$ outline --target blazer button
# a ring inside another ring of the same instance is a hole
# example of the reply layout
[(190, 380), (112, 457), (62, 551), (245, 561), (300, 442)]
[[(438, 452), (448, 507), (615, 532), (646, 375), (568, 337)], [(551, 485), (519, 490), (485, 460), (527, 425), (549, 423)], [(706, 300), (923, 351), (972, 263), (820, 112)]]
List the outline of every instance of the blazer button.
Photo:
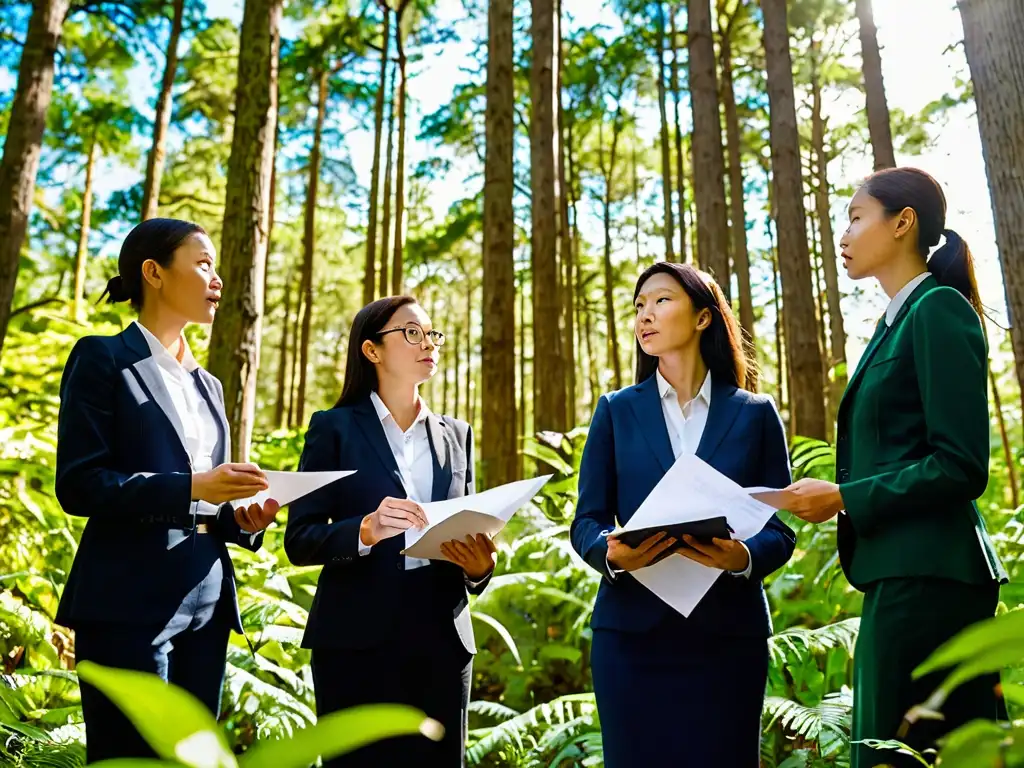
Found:
[(850, 476), (848, 469), (842, 469), (839, 473), (838, 478), (840, 482), (847, 482)]
[(402, 560), (395, 564), (398, 571), (403, 571), (404, 569)]

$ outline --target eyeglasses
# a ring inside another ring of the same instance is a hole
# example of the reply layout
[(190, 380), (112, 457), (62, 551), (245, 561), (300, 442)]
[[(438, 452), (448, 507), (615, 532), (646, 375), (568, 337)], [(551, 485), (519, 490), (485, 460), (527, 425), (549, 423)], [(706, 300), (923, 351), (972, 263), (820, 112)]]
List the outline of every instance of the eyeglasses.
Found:
[[(381, 336), (397, 332), (403, 332), (406, 341), (410, 344), (415, 345), (422, 344), (424, 336), (424, 330), (418, 326), (406, 326), (382, 331), (378, 334)], [(427, 333), (435, 347), (440, 347), (444, 345), (445, 341), (445, 334), (436, 330), (432, 330)]]

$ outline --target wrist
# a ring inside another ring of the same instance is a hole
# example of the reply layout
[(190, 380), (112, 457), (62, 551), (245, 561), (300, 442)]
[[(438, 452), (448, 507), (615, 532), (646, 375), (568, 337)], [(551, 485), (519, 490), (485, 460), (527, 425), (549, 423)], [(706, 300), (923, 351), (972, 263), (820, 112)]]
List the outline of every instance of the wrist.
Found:
[(360, 540), (364, 546), (371, 547), (377, 543), (377, 539), (373, 535), (372, 514), (364, 517), (360, 524), (359, 533)]
[(205, 473), (193, 473), (191, 476), (191, 501), (203, 500), (204, 489)]

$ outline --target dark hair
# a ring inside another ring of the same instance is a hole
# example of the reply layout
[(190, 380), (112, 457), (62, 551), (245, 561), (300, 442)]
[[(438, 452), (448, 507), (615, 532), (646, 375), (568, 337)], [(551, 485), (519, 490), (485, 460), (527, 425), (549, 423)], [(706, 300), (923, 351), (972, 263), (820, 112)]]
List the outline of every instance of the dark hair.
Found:
[(202, 227), (190, 221), (164, 218), (153, 218), (142, 222), (131, 230), (121, 246), (118, 262), (118, 274), (111, 278), (99, 300), (107, 296), (110, 303), (130, 301), (137, 311), (142, 305), (142, 264), (150, 258), (163, 267), (170, 267), (175, 252), (187, 238), (194, 234), (207, 234)]
[[(756, 391), (758, 376), (757, 367), (741, 329), (721, 288), (712, 277), (688, 264), (668, 262), (658, 262), (645, 270), (638, 278), (634, 292), (634, 303), (645, 281), (657, 273), (667, 274), (678, 282), (693, 304), (695, 311), (710, 310), (711, 321), (700, 337), (700, 353), (714, 380), (726, 382), (749, 391)], [(655, 374), (659, 359), (644, 352), (637, 341), (636, 384), (640, 383)]]
[(379, 299), (365, 306), (358, 311), (353, 321), (349, 337), (344, 383), (341, 395), (335, 406), (335, 408), (354, 404), (368, 397), (378, 386), (378, 378), (374, 364), (362, 353), (362, 345), (366, 340), (380, 342), (380, 333), (398, 309), (404, 306), (417, 303), (412, 296), (394, 296)]
[[(947, 206), (945, 196), (938, 182), (928, 173), (913, 167), (883, 169), (865, 179), (863, 188), (871, 197), (879, 201), (890, 216), (896, 215), (909, 207), (916, 212), (918, 223), (917, 252), (927, 260), (927, 268), (940, 284), (955, 288), (966, 298), (981, 316), (983, 310), (975, 276), (973, 257), (966, 243), (956, 232), (945, 228), (946, 210)], [(929, 251), (938, 244), (943, 235), (946, 243), (928, 258)]]

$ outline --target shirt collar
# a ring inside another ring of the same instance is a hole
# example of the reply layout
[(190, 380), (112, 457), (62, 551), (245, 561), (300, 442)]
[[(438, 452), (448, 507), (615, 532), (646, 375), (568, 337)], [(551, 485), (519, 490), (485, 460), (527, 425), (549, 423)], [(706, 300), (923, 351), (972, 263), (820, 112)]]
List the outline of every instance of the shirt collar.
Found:
[(189, 374), (199, 367), (184, 337), (180, 336), (183, 347), (183, 356), (180, 363), (150, 330), (136, 320), (132, 322), (141, 330), (155, 360), (164, 367), (173, 370), (180, 368)]
[[(370, 396), (371, 401), (380, 421), (383, 422), (390, 418), (394, 422), (394, 417), (376, 391), (371, 391)], [(410, 426), (410, 430), (426, 419), (432, 413), (422, 398), (418, 398), (419, 410), (413, 424)]]
[(914, 291), (919, 286), (930, 276), (930, 272), (924, 272), (911, 280), (892, 298), (886, 310), (885, 317), (886, 326), (891, 326), (900, 310), (910, 296)]
[[(661, 373), (660, 369), (656, 369), (657, 384), (660, 398), (664, 399), (670, 395), (674, 396), (677, 394), (674, 388)], [(694, 399), (703, 399), (706, 405), (710, 406), (711, 394), (711, 375), (709, 370), (703, 382)]]

